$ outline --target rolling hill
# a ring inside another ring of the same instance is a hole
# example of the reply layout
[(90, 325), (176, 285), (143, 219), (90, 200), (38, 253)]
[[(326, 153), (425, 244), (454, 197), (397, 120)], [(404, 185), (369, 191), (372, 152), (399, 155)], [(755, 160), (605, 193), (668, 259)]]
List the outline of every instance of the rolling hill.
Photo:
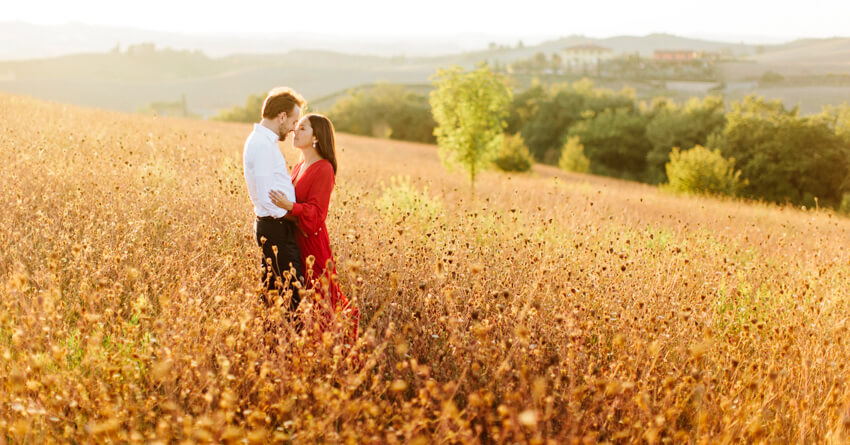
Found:
[[(721, 52), (740, 61), (724, 61), (720, 67), (721, 78), (730, 84), (727, 94), (731, 99), (752, 92), (783, 98), (790, 106), (803, 101), (804, 112), (817, 111), (833, 97), (841, 103), (850, 95), (850, 89), (839, 87), (808, 94), (803, 90), (781, 90), (760, 91), (754, 83), (768, 70), (790, 75), (850, 72), (850, 52), (848, 39), (804, 40), (781, 45), (759, 46), (691, 39), (666, 34), (654, 34), (642, 37), (622, 36), (600, 39), (572, 36), (528, 46), (497, 45), (485, 50), (447, 51), (441, 55), (372, 55), (343, 52), (354, 46), (322, 44), (317, 48), (330, 47), (336, 51), (294, 49), (285, 53), (257, 52), (274, 46), (254, 46), (251, 53), (212, 56), (196, 48), (215, 48), (219, 52), (241, 47), (215, 46), (229, 39), (201, 35), (157, 36), (138, 30), (127, 30), (129, 41), (149, 38), (161, 44), (141, 43), (102, 51), (0, 62), (0, 91), (87, 106), (133, 112), (153, 102), (185, 101), (191, 112), (208, 117), (223, 109), (242, 104), (248, 95), (260, 93), (280, 84), (292, 85), (309, 98), (323, 98), (320, 102), (330, 104), (327, 98), (341, 97), (347, 89), (381, 81), (393, 83), (419, 85), (427, 83), (437, 68), (455, 64), (469, 69), (481, 60), (506, 65), (516, 60), (531, 58), (536, 52), (555, 53), (573, 45), (594, 44), (610, 47), (616, 53), (638, 53), (648, 58), (656, 49), (689, 49)], [(54, 36), (20, 24), (0, 24), (0, 37), (5, 36), (23, 49), (28, 44), (56, 45), (56, 51), (91, 47), (90, 43), (121, 35), (122, 29), (105, 29), (69, 24)], [(53, 40), (69, 35), (78, 36), (61, 45)], [(405, 43), (400, 40), (395, 48), (406, 51)], [(175, 44), (174, 49), (163, 49), (162, 43)], [(308, 44), (296, 39), (287, 45)], [(632, 85), (643, 91), (644, 85)], [(744, 91), (734, 85), (745, 85)]]

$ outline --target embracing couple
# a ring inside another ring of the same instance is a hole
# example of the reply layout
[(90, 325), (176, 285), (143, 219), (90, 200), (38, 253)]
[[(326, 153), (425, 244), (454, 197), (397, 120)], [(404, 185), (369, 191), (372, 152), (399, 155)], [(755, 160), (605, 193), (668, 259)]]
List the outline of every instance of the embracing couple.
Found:
[[(262, 250), (262, 279), (268, 294), (262, 297), (267, 305), (275, 304), (272, 291), (276, 290), (293, 315), (299, 306), (302, 289), (312, 292), (324, 313), (323, 324), (343, 314), (349, 319), (340, 322), (353, 326), (346, 336), (350, 340), (356, 338), (359, 313), (348, 301), (337, 284), (335, 266), (325, 222), (337, 169), (337, 160), (333, 125), (327, 117), (317, 114), (301, 115), (306, 101), (292, 89), (280, 87), (272, 90), (263, 102), (261, 123), (254, 124), (253, 131), (246, 140), (243, 153), (244, 176), (255, 213), (255, 237)], [(284, 141), (294, 131), (293, 146), (301, 152), (300, 161), (289, 171), (277, 141)], [(300, 330), (300, 320), (295, 324)]]

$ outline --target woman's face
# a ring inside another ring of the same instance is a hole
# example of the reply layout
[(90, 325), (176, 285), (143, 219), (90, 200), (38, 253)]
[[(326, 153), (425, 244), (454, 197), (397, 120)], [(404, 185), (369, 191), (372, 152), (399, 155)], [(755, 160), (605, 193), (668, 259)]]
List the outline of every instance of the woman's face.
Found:
[(313, 130), (307, 117), (303, 117), (298, 123), (294, 131), (294, 138), (293, 143), (294, 147), (302, 149), (312, 147), (314, 138), (313, 135)]

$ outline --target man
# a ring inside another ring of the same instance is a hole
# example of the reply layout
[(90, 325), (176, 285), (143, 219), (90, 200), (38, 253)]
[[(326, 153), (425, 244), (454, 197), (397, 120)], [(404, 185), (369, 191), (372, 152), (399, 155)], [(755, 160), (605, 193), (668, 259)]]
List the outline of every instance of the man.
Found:
[[(271, 190), (281, 190), (291, 202), (295, 202), (295, 193), (287, 165), (278, 145), (278, 141), (284, 141), (300, 119), (305, 100), (292, 89), (280, 87), (270, 91), (263, 104), (261, 122), (254, 125), (254, 129), (245, 142), (243, 153), (244, 175), (256, 217), (255, 224), (255, 236), (258, 244), (262, 249), (262, 280), (268, 292), (277, 289), (285, 304), (288, 297), (290, 310), (295, 312), (300, 301), (297, 282), (303, 275), (300, 253), (294, 238), (295, 221), (285, 218), (288, 212), (273, 204), (268, 195)], [(264, 295), (262, 300), (267, 304), (274, 303)]]

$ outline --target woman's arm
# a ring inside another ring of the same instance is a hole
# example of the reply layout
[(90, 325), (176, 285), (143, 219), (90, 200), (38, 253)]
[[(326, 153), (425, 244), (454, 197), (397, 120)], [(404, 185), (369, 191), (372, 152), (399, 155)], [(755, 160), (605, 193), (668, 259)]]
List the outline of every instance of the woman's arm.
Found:
[(315, 235), (325, 221), (327, 215), (330, 197), (334, 184), (335, 179), (333, 169), (329, 162), (323, 162), (312, 167), (317, 169), (311, 176), (311, 180), (308, 190), (308, 196), (302, 202), (294, 203), (290, 203), (291, 207), (290, 212), (297, 217), (302, 228), (310, 235)]
[(288, 199), (283, 192), (273, 190), (269, 192), (269, 197), (273, 204), (288, 211), (282, 218), (293, 222), (297, 222), (299, 220), (291, 213), (292, 203)]
[(286, 196), (282, 191), (275, 190), (271, 190), (268, 195), (274, 205), (288, 211), (292, 211), (293, 204)]

